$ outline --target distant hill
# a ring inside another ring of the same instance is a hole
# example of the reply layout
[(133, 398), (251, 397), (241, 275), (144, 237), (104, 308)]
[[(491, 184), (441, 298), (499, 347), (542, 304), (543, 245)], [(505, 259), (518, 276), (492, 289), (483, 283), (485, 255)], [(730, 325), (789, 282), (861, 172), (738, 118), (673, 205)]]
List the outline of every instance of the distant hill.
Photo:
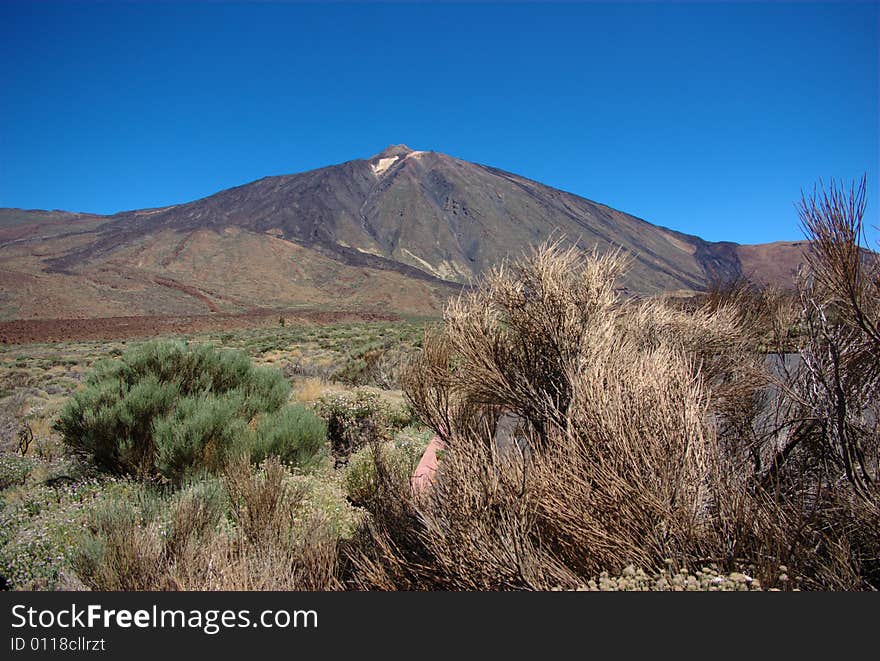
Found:
[(794, 242), (747, 246), (726, 242), (714, 243), (652, 224), (609, 207), (496, 168), (460, 160), (444, 154), (395, 145), (374, 156), (297, 174), (268, 177), (185, 204), (102, 216), (54, 211), (0, 210), (0, 319), (232, 313), (259, 308), (312, 308), (438, 314), (446, 298), (492, 265), (552, 236), (601, 252), (621, 248), (633, 256), (633, 265), (623, 284), (632, 293), (702, 290), (712, 280), (746, 276), (759, 283), (790, 284), (806, 243)]

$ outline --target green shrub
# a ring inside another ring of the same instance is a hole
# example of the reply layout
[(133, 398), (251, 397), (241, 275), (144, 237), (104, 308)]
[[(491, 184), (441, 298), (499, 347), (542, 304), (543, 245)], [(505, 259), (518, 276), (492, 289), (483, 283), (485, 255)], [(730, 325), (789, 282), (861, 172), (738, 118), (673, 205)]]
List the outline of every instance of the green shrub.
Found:
[(149, 479), (161, 478), (178, 484), (192, 474), (218, 471), (231, 456), (246, 455), (257, 461), (274, 454), (287, 462), (306, 464), (319, 450), (326, 435), (324, 422), (299, 405), (285, 407), (291, 388), (277, 369), (255, 367), (247, 356), (239, 351), (157, 340), (128, 351), (119, 360), (98, 362), (84, 385), (65, 406), (55, 427), (67, 445), (75, 451), (89, 455), (102, 470)]
[(318, 413), (326, 420), (331, 449), (338, 463), (345, 463), (350, 455), (368, 444), (390, 440), (393, 432), (413, 423), (415, 419), (413, 409), (407, 404), (396, 407), (382, 400), (377, 393), (364, 390), (358, 390), (353, 393), (345, 393), (328, 395), (319, 399), (317, 405)]
[(252, 457), (254, 462), (260, 462), (271, 456), (276, 456), (286, 463), (302, 467), (307, 467), (313, 464), (320, 456), (327, 438), (327, 424), (308, 407), (302, 404), (293, 404), (280, 409), (264, 417), (257, 426), (256, 441), (254, 445)]
[(376, 394), (363, 391), (358, 391), (353, 394), (332, 394), (318, 399), (317, 409), (320, 415), (326, 419), (328, 426), (328, 434), (332, 451), (338, 462), (344, 462), (355, 451), (371, 442), (384, 438), (385, 426), (382, 416), (382, 404)]
[(32, 458), (10, 453), (4, 452), (0, 454), (0, 491), (8, 488), (12, 486), (23, 484), (29, 475), (33, 470), (37, 462)]
[(220, 469), (230, 452), (243, 452), (252, 434), (246, 418), (240, 414), (242, 401), (240, 396), (217, 397), (207, 393), (197, 397), (181, 399), (171, 414), (155, 420), (152, 426), (153, 437), (157, 448), (156, 467), (159, 473), (166, 476), (183, 476), (195, 466), (210, 472), (215, 472)]
[(362, 448), (351, 456), (345, 470), (343, 484), (346, 495), (352, 504), (356, 506), (363, 506), (372, 500), (379, 488), (378, 475), (376, 468), (376, 453), (383, 453), (381, 444)]
[(356, 506), (366, 506), (378, 495), (380, 489), (378, 464), (381, 464), (386, 472), (390, 472), (394, 480), (405, 482), (409, 479), (418, 464), (426, 445), (420, 438), (413, 439), (401, 435), (392, 441), (372, 444), (362, 448), (352, 455), (346, 467), (343, 480), (343, 487), (350, 502)]

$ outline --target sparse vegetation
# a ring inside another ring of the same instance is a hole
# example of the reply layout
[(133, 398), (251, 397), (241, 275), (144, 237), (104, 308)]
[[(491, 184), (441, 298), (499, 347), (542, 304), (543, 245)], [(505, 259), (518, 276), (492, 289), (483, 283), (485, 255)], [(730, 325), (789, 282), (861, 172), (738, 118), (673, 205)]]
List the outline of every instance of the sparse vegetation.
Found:
[[(83, 342), (29, 345), (26, 353), (10, 353), (0, 346), (0, 585), (10, 589), (44, 589), (147, 585), (172, 589), (236, 589), (244, 587), (287, 589), (296, 586), (328, 587), (323, 583), (308, 583), (287, 574), (281, 561), (292, 558), (295, 545), (306, 554), (304, 543), (326, 539), (325, 549), (335, 549), (336, 540), (352, 536), (364, 514), (346, 500), (343, 471), (336, 471), (324, 460), (329, 454), (325, 422), (312, 412), (313, 402), (331, 391), (345, 393), (347, 386), (324, 379), (290, 375), (299, 403), (286, 402), (274, 414), (258, 415), (253, 425), (257, 441), (250, 445), (251, 468), (232, 458), (237, 473), (261, 479), (265, 466), (289, 448), (294, 451), (282, 457), (286, 507), (296, 509), (296, 528), (287, 550), (276, 548), (246, 562), (252, 548), (235, 536), (235, 513), (227, 493), (227, 462), (217, 467), (215, 475), (184, 477), (178, 483), (117, 477), (95, 469), (85, 453), (85, 462), (77, 460), (54, 427), (72, 396), (106, 365), (98, 365), (103, 355), (120, 360), (130, 351), (145, 350), (141, 342), (121, 342), (114, 344)], [(292, 362), (329, 374), (347, 361), (347, 348), (383, 335), (405, 338), (417, 338), (416, 323), (395, 328), (384, 322), (345, 324), (325, 329), (287, 323), (284, 328), (259, 328), (178, 339), (191, 345), (219, 344), (248, 356), (255, 366), (276, 365), (286, 371)], [(120, 538), (110, 533), (119, 529), (144, 542), (143, 554), (157, 550), (153, 532), (167, 532), (178, 502), (204, 502), (205, 513), (222, 511), (215, 527), (199, 527), (182, 536), (190, 546), (202, 544), (204, 553), (186, 555), (177, 544), (155, 556), (128, 559), (160, 572), (148, 578), (127, 566)], [(381, 409), (391, 417), (381, 423), (399, 428), (408, 417), (398, 395), (383, 394)], [(19, 450), (19, 431), (26, 423), (34, 435), (23, 457)], [(161, 577), (161, 571), (183, 571), (188, 577), (185, 582)], [(230, 569), (220, 577), (207, 569), (231, 562)], [(293, 429), (309, 442), (292, 442), (285, 434)], [(417, 432), (410, 432), (411, 443), (425, 445)], [(282, 387), (289, 393), (290, 379)]]
[(273, 457), (253, 471), (247, 463), (231, 462), (222, 479), (203, 480), (162, 498), (150, 493), (127, 501), (113, 501), (93, 510), (87, 521), (88, 534), (73, 562), (79, 576), (90, 588), (105, 590), (146, 590), (169, 589), (198, 590), (317, 590), (335, 587), (336, 539), (327, 519), (318, 512), (308, 512), (303, 505), (307, 492), (281, 463)]

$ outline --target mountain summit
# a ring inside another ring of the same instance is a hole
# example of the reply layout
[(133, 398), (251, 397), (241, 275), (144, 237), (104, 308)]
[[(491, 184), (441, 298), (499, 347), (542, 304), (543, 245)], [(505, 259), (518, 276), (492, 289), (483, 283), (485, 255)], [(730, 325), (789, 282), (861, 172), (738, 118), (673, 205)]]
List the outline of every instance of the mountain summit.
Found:
[(407, 145), (403, 144), (397, 145), (390, 145), (385, 149), (370, 160), (404, 156), (413, 152)]
[(268, 177), (188, 203), (105, 216), (0, 209), (0, 318), (65, 317), (158, 314), (189, 314), (298, 306), (369, 309), (436, 314), (447, 296), (496, 263), (552, 236), (601, 252), (621, 248), (633, 256), (633, 265), (623, 284), (636, 293), (703, 289), (710, 280), (745, 275), (761, 281), (791, 278), (803, 246), (799, 243), (752, 246), (712, 242), (657, 226), (607, 206), (498, 169), (431, 151), (418, 151), (401, 144), (388, 147), (376, 155), (302, 173)]

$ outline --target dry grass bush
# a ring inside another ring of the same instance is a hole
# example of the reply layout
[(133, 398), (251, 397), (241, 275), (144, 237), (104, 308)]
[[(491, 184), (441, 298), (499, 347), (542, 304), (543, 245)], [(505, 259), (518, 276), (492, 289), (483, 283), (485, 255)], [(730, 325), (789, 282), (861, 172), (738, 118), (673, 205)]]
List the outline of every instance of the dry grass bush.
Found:
[(797, 398), (805, 416), (813, 421), (812, 442), (823, 446), (822, 457), (864, 497), (877, 497), (877, 482), (880, 477), (880, 440), (877, 403), (880, 398), (880, 256), (861, 247), (865, 238), (862, 221), (865, 208), (865, 178), (848, 191), (834, 184), (802, 200), (799, 211), (804, 228), (813, 240), (813, 250), (808, 256), (808, 265), (801, 291), (804, 318), (810, 330), (808, 343), (802, 352), (805, 368)]
[(863, 223), (866, 198), (866, 178), (847, 188), (840, 184), (820, 185), (809, 195), (803, 195), (798, 209), (804, 230), (812, 244), (799, 285), (800, 321), (805, 339), (800, 349), (800, 364), (783, 374), (778, 385), (787, 415), (761, 483), (783, 500), (803, 503), (796, 515), (805, 546), (815, 550), (806, 562), (805, 574), (811, 586), (837, 589), (880, 588), (880, 426), (880, 255), (867, 249)]
[[(811, 587), (846, 589), (877, 587), (877, 505), (857, 483), (799, 470), (805, 465), (792, 450), (785, 455), (787, 488), (780, 490), (782, 453), (804, 424), (805, 402), (796, 401), (798, 375), (771, 371), (762, 343), (770, 333), (782, 346), (796, 315), (788, 296), (735, 289), (712, 297), (698, 310), (686, 311), (658, 301), (622, 301), (613, 287), (626, 262), (619, 254), (587, 256), (548, 243), (517, 264), (502, 266), (448, 307), (443, 331), (427, 337), (404, 377), (405, 389), (417, 413), (447, 444), (432, 488), (417, 495), (376, 456), (379, 488), (369, 503), (370, 521), (346, 553), (345, 575), (351, 586), (370, 589), (539, 589), (583, 587), (602, 572), (618, 574), (631, 565), (656, 573), (667, 566), (683, 569), (712, 565), (727, 573), (748, 567), (764, 586), (774, 588), (787, 565)], [(519, 416), (526, 442), (505, 448), (493, 441), (501, 412)], [(799, 451), (816, 463), (830, 460), (822, 444), (804, 442)], [(845, 382), (842, 396), (859, 406), (866, 388)], [(878, 351), (863, 348), (862, 359), (876, 365)], [(866, 442), (854, 458), (864, 470)], [(849, 304), (869, 305), (865, 296), (848, 297)], [(851, 322), (875, 328), (854, 313)]]
[(672, 347), (690, 360), (692, 376), (699, 375), (706, 390), (707, 413), (715, 423), (718, 440), (731, 458), (739, 454), (739, 461), (748, 461), (760, 435), (755, 423), (766, 402), (767, 376), (764, 367), (764, 356), (756, 350), (760, 326), (755, 324), (756, 300), (744, 296), (735, 289), (708, 301), (702, 308), (687, 312), (654, 300), (638, 304), (631, 313), (628, 329), (644, 347)]
[(305, 494), (291, 483), (289, 471), (275, 459), (268, 459), (259, 470), (253, 470), (246, 458), (230, 463), (222, 480), (203, 481), (163, 499), (145, 494), (139, 502), (116, 502), (92, 516), (89, 539), (75, 561), (76, 571), (87, 587), (102, 590), (322, 590), (336, 587), (336, 542), (326, 521), (317, 515), (304, 516), (300, 505)]
[(792, 356), (800, 351), (799, 340), (803, 330), (799, 303), (795, 293), (770, 287), (757, 288), (745, 280), (713, 284), (699, 307), (687, 311), (675, 306), (650, 305), (657, 318), (646, 326), (654, 329), (658, 325), (666, 331), (669, 341), (676, 342), (697, 359), (710, 392), (710, 409), (719, 442), (726, 459), (739, 472), (753, 478), (757, 475), (767, 475), (791, 426), (799, 421), (799, 406), (783, 393), (788, 391), (794, 375)]
[(323, 396), (330, 387), (329, 383), (323, 379), (312, 377), (308, 377), (295, 382), (294, 388), (297, 401), (305, 403), (313, 403)]
[(213, 575), (207, 583), (196, 584), (186, 589), (249, 590), (321, 590), (334, 588), (337, 552), (335, 539), (326, 520), (316, 514), (304, 519), (300, 504), (305, 495), (304, 491), (289, 484), (287, 471), (280, 463), (270, 460), (265, 463), (264, 470), (258, 473), (246, 470), (247, 462), (231, 466), (226, 475), (227, 490), (231, 499), (231, 514), (239, 534), (235, 546), (224, 544), (211, 553), (211, 562), (217, 556), (226, 560), (224, 570)]
[(89, 529), (90, 536), (86, 539), (74, 560), (75, 570), (85, 585), (93, 589), (108, 591), (131, 591), (168, 589), (167, 578), (164, 573), (164, 546), (160, 527), (157, 522), (143, 519), (137, 507), (125, 502), (111, 502), (93, 514)]
[[(416, 411), (447, 443), (434, 488), (418, 499), (408, 498), (402, 486), (388, 486), (389, 497), (374, 508), (370, 541), (354, 551), (355, 582), (362, 587), (482, 589), (576, 587), (602, 571), (620, 571), (629, 564), (660, 568), (668, 557), (682, 563), (729, 560), (719, 541), (719, 489), (739, 489), (740, 498), (749, 498), (742, 485), (725, 483), (717, 437), (707, 412), (713, 400), (703, 372), (707, 346), (719, 351), (739, 341), (735, 315), (723, 311), (686, 318), (652, 303), (627, 304), (618, 299), (613, 283), (626, 264), (620, 255), (585, 258), (574, 250), (546, 244), (527, 260), (495, 270), (482, 285), (449, 306), (443, 335), (425, 338), (424, 351), (406, 374), (406, 387)], [(525, 421), (529, 452), (501, 451), (492, 441), (500, 411), (512, 412)], [(724, 380), (717, 360), (709, 366), (712, 379)]]

